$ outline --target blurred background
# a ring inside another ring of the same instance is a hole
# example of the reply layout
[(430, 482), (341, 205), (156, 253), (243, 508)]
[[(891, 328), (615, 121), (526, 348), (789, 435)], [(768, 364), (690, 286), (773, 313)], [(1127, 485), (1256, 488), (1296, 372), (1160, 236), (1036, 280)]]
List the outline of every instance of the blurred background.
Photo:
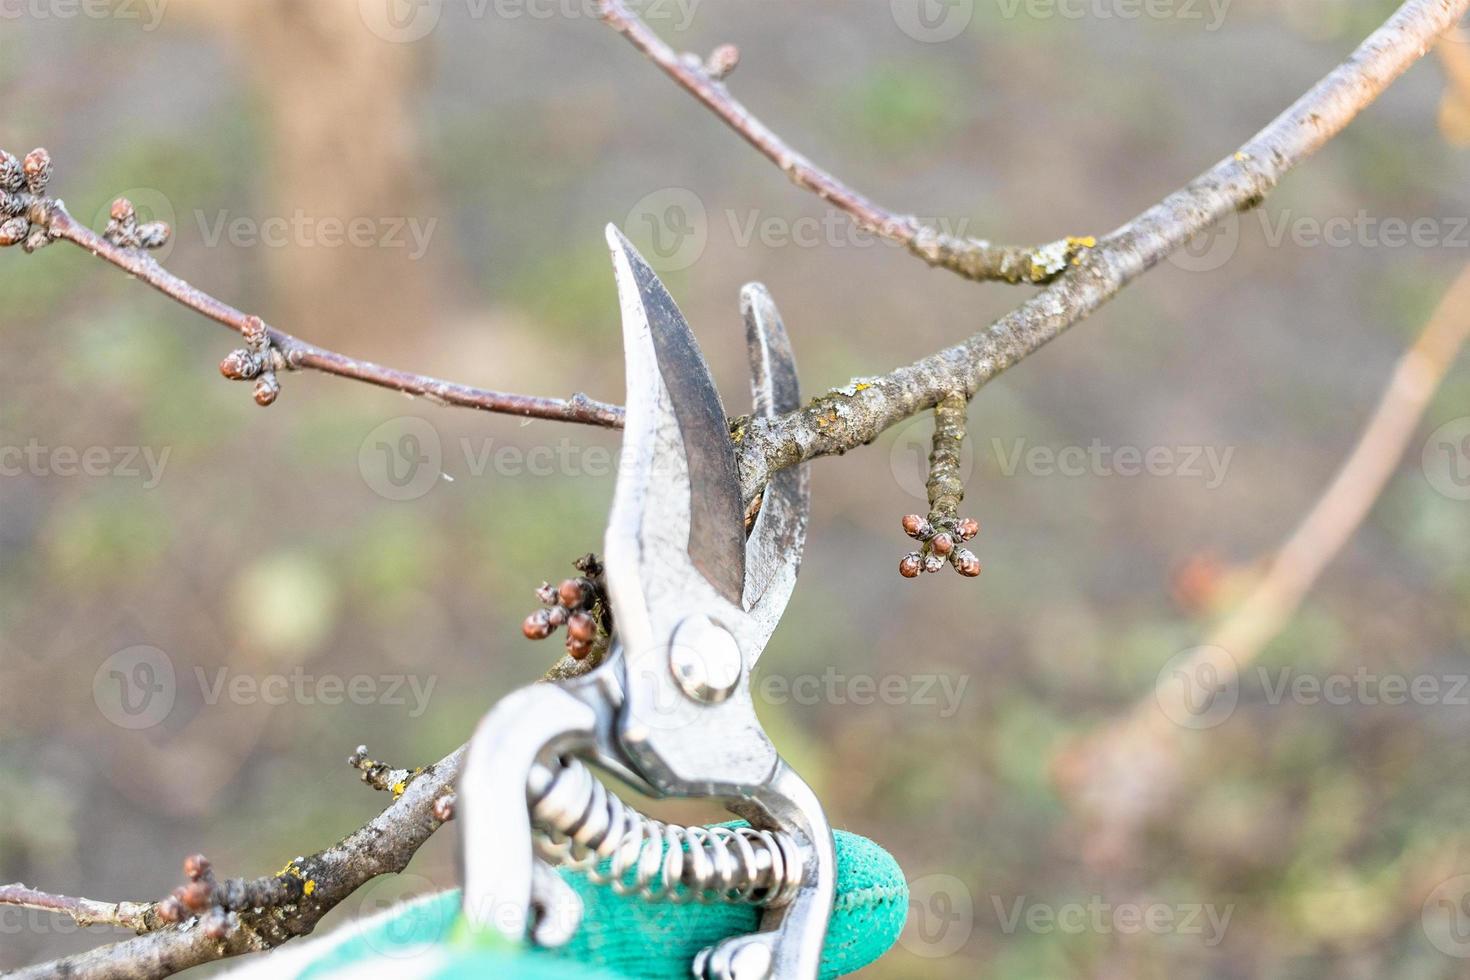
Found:
[[(1240, 678), (1230, 710), (1176, 731), (1191, 752), (1185, 782), (1119, 838), (1064, 792), (1064, 759), (1167, 682), (1167, 665), (1230, 611), (1350, 450), (1397, 358), (1470, 255), (1470, 136), (1443, 63), (1428, 58), (1256, 210), (1148, 275), (1090, 320), (984, 389), (971, 407), (968, 500), (985, 574), (900, 580), (901, 515), (922, 510), (927, 418), (893, 429), (871, 447), (812, 465), (816, 507), (801, 584), (757, 681), (764, 722), (842, 827), (880, 840), (904, 866), (915, 895), (902, 945), (862, 975), (877, 978), (1210, 977), (1470, 977), (1470, 502), (1470, 450), (1440, 459), (1432, 432), (1470, 438), (1470, 370), (1452, 372), (1382, 500), (1288, 628)], [(0, 253), (0, 617), (0, 879), (108, 900), (161, 898), (178, 883), (181, 856), (203, 850), (225, 874), (263, 874), (352, 830), (386, 804), (343, 761), (359, 742), (393, 765), (428, 764), (460, 744), (492, 700), (541, 674), (558, 650), (520, 637), (536, 586), (599, 545), (614, 478), (617, 433), (448, 409), (328, 376), (290, 375), (269, 411), (214, 368), (239, 339), (64, 243), (34, 256)], [(797, 188), (604, 26), (580, 0), (134, 0), (94, 5), (0, 1), (0, 146), (17, 155), (44, 144), (57, 162), (51, 192), (97, 229), (119, 193), (176, 229), (165, 265), (214, 294), (308, 340), (380, 363), (507, 391), (623, 399), (618, 310), (601, 228), (615, 221), (648, 250), (700, 337), (733, 414), (748, 404), (738, 287), (763, 280), (783, 307), (809, 393), (908, 362), (981, 329), (1031, 290), (963, 282), (868, 236)], [(797, 148), (878, 201), (957, 233), (1023, 243), (1107, 232), (1226, 155), (1338, 63), (1395, 5), (1365, 0), (1065, 0), (647, 1), (639, 9), (679, 49), (742, 48), (732, 90)], [(0, 914), (0, 970), (86, 948), (119, 935), (9, 909)], [(329, 921), (372, 911), (402, 892), (454, 884), (453, 833), (433, 838), (403, 880), (365, 890)], [(1392, 677), (1437, 693), (1383, 697)]]

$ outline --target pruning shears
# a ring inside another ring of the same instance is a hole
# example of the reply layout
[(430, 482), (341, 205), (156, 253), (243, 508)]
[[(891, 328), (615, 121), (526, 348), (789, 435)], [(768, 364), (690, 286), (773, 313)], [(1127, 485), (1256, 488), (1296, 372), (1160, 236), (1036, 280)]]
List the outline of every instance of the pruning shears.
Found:
[[(816, 980), (834, 900), (834, 836), (816, 794), (782, 758), (756, 716), (750, 677), (794, 589), (806, 533), (811, 492), (803, 466), (781, 470), (766, 487), (748, 530), (727, 415), (691, 329), (654, 271), (614, 226), (607, 229), (621, 305), (627, 382), (624, 446), (603, 552), (613, 627), (605, 659), (582, 677), (533, 684), (508, 694), (486, 715), (471, 743), (460, 787), (465, 916), (473, 927), (550, 948), (566, 943), (578, 929), (584, 906), (554, 868), (571, 864), (620, 892), (636, 892), (649, 901), (743, 902), (763, 908), (759, 932), (732, 937), (700, 953), (691, 965), (694, 975), (714, 980)], [(797, 371), (782, 321), (764, 286), (750, 285), (742, 293), (756, 416), (769, 416), (799, 407)], [(608, 789), (588, 763), (646, 796), (717, 800), (746, 823), (712, 828), (676, 826), (646, 817)]]

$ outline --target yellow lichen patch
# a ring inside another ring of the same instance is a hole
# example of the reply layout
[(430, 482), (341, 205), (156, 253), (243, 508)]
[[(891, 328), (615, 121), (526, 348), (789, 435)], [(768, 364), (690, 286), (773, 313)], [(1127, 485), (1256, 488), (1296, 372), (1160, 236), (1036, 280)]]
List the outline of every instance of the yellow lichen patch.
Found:
[(407, 786), (407, 782), (405, 779), (394, 784), (390, 789), (395, 800), (401, 797), (406, 790)]
[(309, 896), (313, 894), (316, 888), (316, 882), (310, 879), (305, 882), (303, 889), (304, 895)]
[(1238, 162), (1246, 162), (1253, 159), (1250, 154), (1243, 151), (1237, 151), (1234, 155), (1234, 160)]
[(294, 877), (299, 879), (303, 877), (302, 872), (295, 866), (294, 862), (288, 862), (281, 870), (276, 873), (275, 877)]
[(1067, 243), (1075, 248), (1092, 248), (1096, 246), (1097, 240), (1095, 236), (1068, 236)]

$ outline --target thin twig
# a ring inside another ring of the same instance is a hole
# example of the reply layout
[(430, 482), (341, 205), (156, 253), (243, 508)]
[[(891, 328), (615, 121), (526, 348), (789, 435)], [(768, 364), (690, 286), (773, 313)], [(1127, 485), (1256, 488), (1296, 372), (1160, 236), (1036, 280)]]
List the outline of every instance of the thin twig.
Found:
[[(1236, 682), (1239, 675), (1289, 623), (1323, 572), (1354, 535), (1398, 467), (1431, 400), (1470, 336), (1470, 268), (1468, 264), (1441, 300), (1419, 337), (1400, 357), (1372, 415), (1335, 478), (1271, 560), (1268, 570), (1243, 601), (1177, 669), (1187, 679), (1208, 676), (1217, 690)], [(1180, 719), (1191, 718), (1185, 685), (1166, 684), (1136, 702), (1123, 717), (1078, 738), (1064, 754), (1059, 777), (1077, 809), (1091, 818), (1092, 853), (1112, 859), (1128, 852), (1137, 833), (1168, 804), (1189, 766)], [(1141, 777), (1149, 785), (1149, 793), (1129, 793)], [(1126, 770), (1133, 779), (1118, 778)]]
[(134, 902), (127, 901), (111, 903), (84, 898), (59, 895), (39, 891), (18, 883), (0, 886), (0, 906), (17, 907), (66, 915), (79, 926), (109, 925), (133, 930), (141, 934), (159, 926), (154, 903)]
[(380, 815), (333, 846), (306, 857), (294, 859), (278, 874), (247, 880), (232, 879), (221, 886), (230, 894), (256, 894), (277, 891), (284, 875), (298, 885), (290, 890), (293, 900), (288, 904), (237, 910), (223, 936), (212, 936), (193, 919), (178, 924), (154, 928), (145, 934), (87, 952), (7, 973), (7, 980), (156, 980), (198, 965), (238, 955), (272, 949), (296, 937), (310, 933), (325, 914), (374, 877), (402, 871), (418, 849), (448, 816), (442, 804), (458, 776), (465, 751), (463, 746), (410, 781), (401, 795)]
[(866, 377), (820, 396), (798, 411), (771, 418), (751, 418), (744, 427), (738, 460), (745, 500), (751, 501), (777, 470), (825, 455), (840, 454), (875, 440), (885, 429), (937, 404), (941, 398), (959, 390), (972, 397), (979, 388), (1096, 310), (1144, 272), (1226, 216), (1259, 205), (1286, 174), (1340, 132), (1392, 82), (1431, 48), (1437, 37), (1470, 8), (1470, 0), (1408, 0), (1343, 63), (1229, 157), (1080, 254), (1075, 266), (1012, 312), (960, 343), (880, 377)]
[(601, 18), (681, 86), (778, 167), (797, 185), (849, 215), (861, 229), (902, 245), (932, 266), (944, 268), (971, 280), (1042, 284), (1055, 278), (1079, 252), (1095, 244), (1091, 237), (1070, 237), (1038, 246), (998, 245), (985, 240), (950, 236), (922, 224), (916, 217), (898, 214), (878, 205), (798, 153), (733, 97), (722, 80), (722, 68), (732, 62), (717, 55), (735, 49), (724, 45), (708, 63), (692, 55), (682, 55), (669, 46), (621, 0), (600, 0)]
[[(271, 344), (282, 355), (287, 369), (309, 369), (419, 396), (441, 405), (465, 407), (496, 413), (617, 428), (622, 426), (622, 407), (598, 402), (579, 392), (566, 400), (486, 390), (394, 369), (321, 348), (275, 328), (268, 328)], [(50, 205), (46, 226), (52, 237), (72, 243), (143, 281), (183, 305), (239, 333), (244, 333), (251, 317), (167, 271), (155, 259), (141, 251), (115, 245), (75, 220), (58, 200)]]

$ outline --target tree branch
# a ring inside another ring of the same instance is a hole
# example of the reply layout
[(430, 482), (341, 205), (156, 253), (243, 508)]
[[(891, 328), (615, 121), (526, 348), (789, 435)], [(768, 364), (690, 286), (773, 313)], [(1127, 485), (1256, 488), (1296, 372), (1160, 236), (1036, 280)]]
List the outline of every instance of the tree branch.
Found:
[(1097, 309), (1133, 280), (1194, 237), (1229, 214), (1258, 206), (1284, 175), (1335, 136), (1416, 60), (1470, 7), (1470, 0), (1408, 0), (1343, 63), (1233, 154), (1082, 253), (1064, 274), (1021, 306), (963, 342), (880, 377), (866, 378), (818, 397), (802, 409), (778, 417), (749, 419), (739, 451), (739, 466), (745, 499), (751, 500), (777, 470), (825, 455), (839, 454), (869, 442), (891, 426), (935, 405), (956, 390), (972, 397), (979, 388)]
[(272, 949), (296, 937), (310, 933), (325, 914), (373, 878), (403, 870), (421, 845), (442, 825), (445, 808), (441, 805), (459, 774), (465, 750), (463, 746), (410, 780), (390, 806), (366, 825), (323, 851), (291, 861), (282, 873), (253, 880), (234, 879), (220, 884), (221, 893), (244, 895), (279, 892), (285, 882), (290, 900), (269, 907), (232, 909), (229, 928), (214, 936), (195, 917), (176, 925), (163, 925), (157, 913), (160, 903), (145, 905), (137, 920), (152, 929), (143, 935), (7, 974), (8, 980), (48, 980), (60, 976), (73, 980), (156, 980), (198, 965), (238, 955)]
[[(310, 369), (422, 397), (439, 405), (466, 407), (496, 413), (617, 428), (622, 426), (623, 408), (597, 401), (579, 392), (567, 400), (491, 391), (390, 368), (322, 348), (269, 326), (270, 345), (279, 352), (284, 370)], [(76, 221), (59, 201), (49, 201), (36, 215), (45, 219), (40, 224), (51, 238), (70, 242), (148, 284), (175, 301), (243, 335), (248, 328), (251, 317), (173, 275), (143, 251), (118, 245)]]
[(675, 81), (772, 162), (796, 184), (849, 215), (861, 229), (902, 245), (931, 266), (947, 269), (971, 280), (1040, 284), (1053, 280), (1078, 253), (1095, 243), (1092, 237), (1070, 237), (1038, 246), (998, 245), (982, 239), (954, 237), (923, 225), (916, 217), (897, 214), (871, 201), (798, 153), (731, 95), (721, 79), (733, 69), (739, 57), (733, 45), (720, 47), (707, 65), (694, 55), (681, 55), (662, 40), (621, 0), (599, 0), (602, 19)]
[(20, 883), (0, 886), (0, 905), (55, 913), (68, 916), (79, 926), (110, 925), (145, 932), (158, 926), (154, 903), (124, 902), (112, 903), (52, 894), (31, 889)]

